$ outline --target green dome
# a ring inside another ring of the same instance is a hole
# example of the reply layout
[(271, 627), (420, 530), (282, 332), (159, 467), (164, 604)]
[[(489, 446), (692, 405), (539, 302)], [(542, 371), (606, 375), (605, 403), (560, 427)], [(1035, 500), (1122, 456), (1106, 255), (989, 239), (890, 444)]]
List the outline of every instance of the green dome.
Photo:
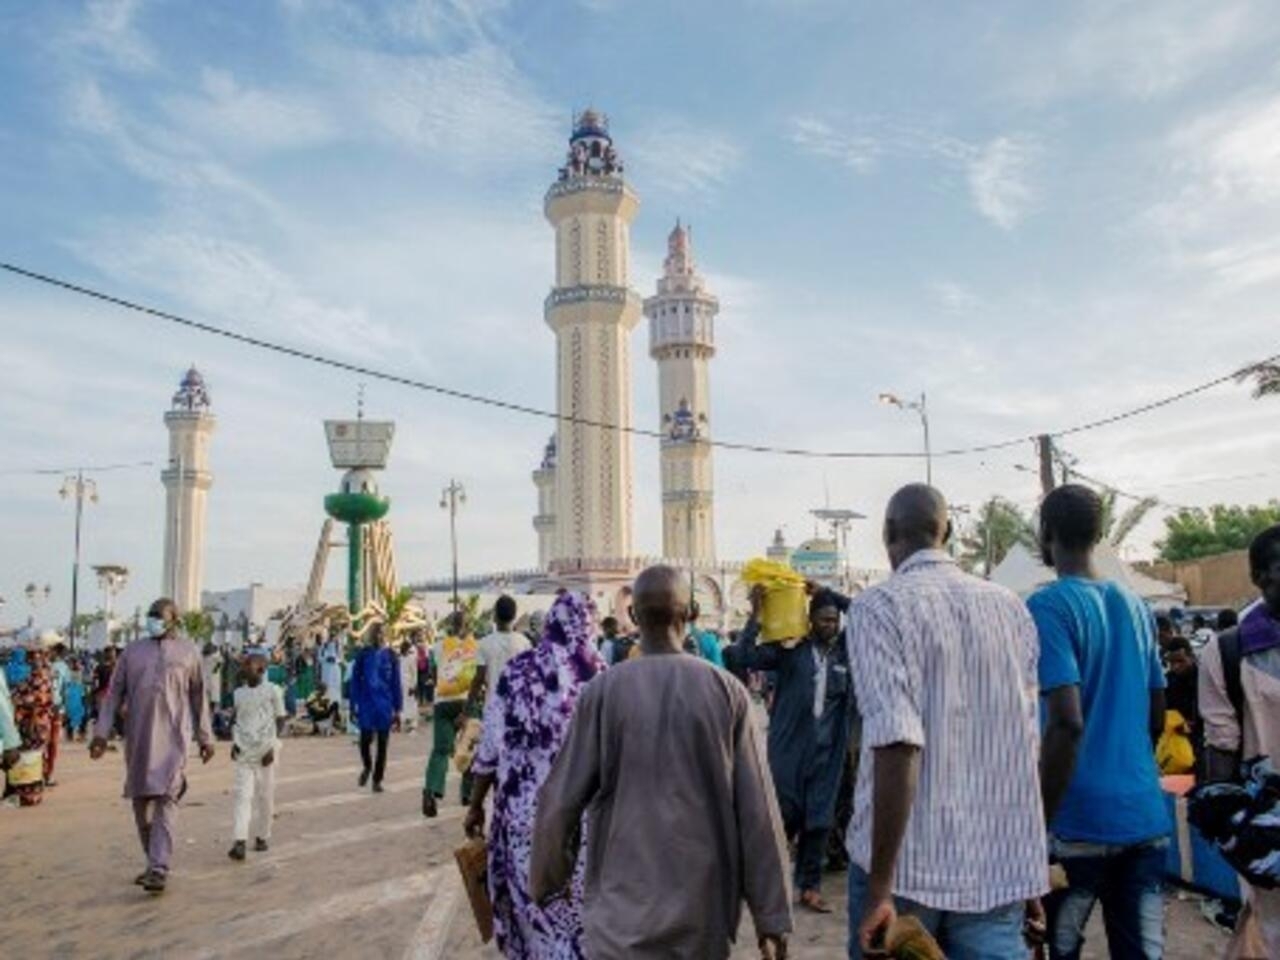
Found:
[(390, 499), (374, 493), (334, 493), (326, 496), (324, 502), (325, 509), (329, 516), (342, 522), (360, 524), (382, 519), (389, 512)]

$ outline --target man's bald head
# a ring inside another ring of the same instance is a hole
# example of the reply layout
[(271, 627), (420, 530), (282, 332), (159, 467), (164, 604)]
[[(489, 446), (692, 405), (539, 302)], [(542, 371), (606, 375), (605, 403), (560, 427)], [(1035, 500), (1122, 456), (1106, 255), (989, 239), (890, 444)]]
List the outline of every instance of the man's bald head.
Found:
[(942, 548), (950, 537), (950, 524), (946, 500), (938, 490), (925, 484), (910, 484), (899, 489), (890, 500), (886, 510), (884, 529), (884, 541), (892, 565), (895, 569), (918, 550)]
[(663, 565), (646, 568), (638, 577), (633, 588), (632, 605), (632, 618), (640, 629), (642, 643), (658, 652), (671, 647), (677, 650), (681, 648), (689, 611), (689, 590), (687, 580), (674, 568)]

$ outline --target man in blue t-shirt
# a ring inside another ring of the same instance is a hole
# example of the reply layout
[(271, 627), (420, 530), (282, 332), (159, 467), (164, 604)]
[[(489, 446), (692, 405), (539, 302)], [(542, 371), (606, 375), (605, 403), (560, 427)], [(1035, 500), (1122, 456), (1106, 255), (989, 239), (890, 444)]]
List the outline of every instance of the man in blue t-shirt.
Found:
[(1162, 875), (1170, 827), (1152, 746), (1163, 727), (1165, 686), (1152, 615), (1140, 598), (1124, 585), (1097, 577), (1092, 554), (1102, 535), (1103, 505), (1096, 492), (1076, 484), (1052, 490), (1040, 508), (1040, 541), (1045, 563), (1057, 571), (1059, 580), (1035, 592), (1027, 602), (1040, 636), (1039, 677), (1045, 723), (1041, 754), (1041, 782), (1052, 852), (1066, 870), (1070, 888), (1052, 894), (1047, 901), (1050, 956), (1056, 960), (1076, 960), (1082, 952), (1085, 925), (1096, 902), (1101, 901), (1110, 955), (1117, 960), (1160, 960), (1163, 947)]

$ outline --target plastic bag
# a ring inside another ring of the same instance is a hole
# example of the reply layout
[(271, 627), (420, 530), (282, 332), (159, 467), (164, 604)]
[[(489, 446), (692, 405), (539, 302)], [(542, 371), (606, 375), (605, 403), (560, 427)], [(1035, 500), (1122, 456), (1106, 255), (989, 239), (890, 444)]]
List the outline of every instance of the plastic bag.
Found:
[(1188, 735), (1191, 730), (1180, 712), (1176, 710), (1167, 710), (1165, 716), (1164, 731), (1156, 745), (1156, 760), (1162, 775), (1186, 774), (1193, 771), (1195, 767), (1195, 759), (1193, 747)]
[(763, 586), (764, 594), (760, 616), (760, 641), (765, 643), (792, 640), (804, 637), (809, 631), (805, 578), (789, 566), (757, 557), (744, 566), (741, 578), (750, 587)]

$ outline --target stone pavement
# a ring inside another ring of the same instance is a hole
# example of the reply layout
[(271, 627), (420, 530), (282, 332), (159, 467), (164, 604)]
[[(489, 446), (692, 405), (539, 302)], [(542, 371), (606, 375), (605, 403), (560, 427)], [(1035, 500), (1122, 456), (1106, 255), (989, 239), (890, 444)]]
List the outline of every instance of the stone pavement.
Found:
[[(272, 850), (239, 865), (228, 860), (232, 771), (227, 743), (207, 768), (194, 759), (188, 769), (191, 788), (179, 814), (173, 875), (166, 895), (151, 899), (130, 882), (142, 866), (128, 806), (119, 796), (123, 762), (117, 752), (92, 765), (82, 745), (66, 745), (58, 768), (59, 784), (37, 809), (0, 809), (0, 955), (35, 960), (216, 958), (450, 960), (497, 957), (496, 950), (480, 947), (453, 864), (452, 851), (462, 838), (456, 779), (440, 818), (426, 822), (419, 813), (422, 770), (430, 743), (429, 726), (413, 735), (393, 735), (385, 794), (358, 790), (356, 749), (345, 737), (288, 739), (282, 752)], [(792, 955), (799, 958), (841, 958), (846, 927), (841, 900), (842, 877), (832, 876), (826, 894), (839, 911), (829, 917), (799, 916)], [(1206, 960), (1219, 954), (1222, 939), (1189, 904), (1172, 901), (1168, 960)], [(756, 957), (748, 923), (734, 958)], [(1096, 939), (1087, 957), (1106, 956)]]

